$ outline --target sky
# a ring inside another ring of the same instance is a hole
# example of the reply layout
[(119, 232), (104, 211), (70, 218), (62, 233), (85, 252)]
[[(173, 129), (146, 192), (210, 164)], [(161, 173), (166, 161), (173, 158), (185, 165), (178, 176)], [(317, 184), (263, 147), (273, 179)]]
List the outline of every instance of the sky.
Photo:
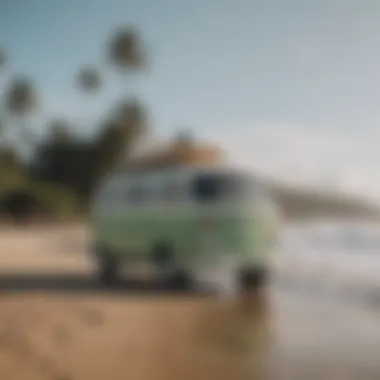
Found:
[[(94, 123), (127, 87), (137, 92), (147, 105), (155, 135), (164, 137), (183, 127), (192, 129), (197, 136), (211, 140), (223, 146), (232, 160), (288, 181), (335, 188), (380, 198), (380, 152), (378, 145), (380, 134), (380, 3), (376, 0), (194, 0), (190, 1), (178, 0), (0, 0), (0, 44), (9, 54), (9, 66), (0, 74), (0, 86), (7, 83), (9, 77), (20, 73), (30, 75), (35, 81), (41, 96), (41, 104), (35, 128), (42, 128), (41, 120), (65, 115), (80, 125), (82, 133), (92, 133)], [(150, 57), (149, 71), (135, 80), (119, 77), (107, 63), (105, 46), (111, 31), (122, 24), (132, 24), (139, 28)], [(97, 95), (86, 97), (77, 90), (74, 78), (78, 69), (85, 64), (97, 65), (105, 75), (103, 88)]]

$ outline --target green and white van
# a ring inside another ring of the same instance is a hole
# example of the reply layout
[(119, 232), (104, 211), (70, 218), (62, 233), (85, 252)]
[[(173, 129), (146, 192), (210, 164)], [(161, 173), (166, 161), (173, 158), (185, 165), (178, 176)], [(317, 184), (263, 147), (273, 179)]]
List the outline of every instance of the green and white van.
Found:
[(269, 261), (277, 239), (278, 219), (275, 205), (263, 182), (249, 173), (227, 165), (180, 165), (167, 168), (135, 171), (120, 170), (109, 175), (100, 186), (94, 198), (92, 212), (93, 252), (98, 265), (100, 279), (108, 284), (115, 281), (125, 265), (132, 268), (136, 265), (146, 264), (162, 279), (178, 282), (190, 281), (194, 284), (206, 282), (216, 268), (230, 268), (238, 284), (245, 286), (255, 286), (264, 282), (267, 272)]

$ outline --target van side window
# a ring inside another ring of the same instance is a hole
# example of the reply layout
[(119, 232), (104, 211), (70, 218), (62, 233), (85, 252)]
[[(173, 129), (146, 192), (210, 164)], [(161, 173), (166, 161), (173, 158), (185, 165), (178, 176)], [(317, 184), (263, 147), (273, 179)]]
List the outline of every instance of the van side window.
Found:
[(251, 196), (250, 193), (252, 190), (244, 176), (233, 173), (203, 173), (196, 176), (191, 186), (191, 194), (192, 198), (199, 202), (213, 202), (233, 200), (241, 200)]
[(228, 191), (227, 184), (225, 176), (214, 174), (200, 174), (194, 178), (191, 188), (191, 194), (194, 199), (199, 202), (213, 202), (222, 200)]

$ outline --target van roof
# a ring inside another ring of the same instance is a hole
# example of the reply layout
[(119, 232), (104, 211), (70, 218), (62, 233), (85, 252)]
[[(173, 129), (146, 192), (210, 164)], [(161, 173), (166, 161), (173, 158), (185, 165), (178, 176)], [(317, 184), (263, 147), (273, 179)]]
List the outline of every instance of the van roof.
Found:
[(138, 174), (144, 174), (162, 172), (170, 172), (179, 170), (182, 172), (200, 172), (205, 171), (228, 172), (233, 172), (256, 177), (259, 181), (267, 182), (266, 177), (257, 172), (253, 173), (246, 169), (227, 161), (221, 149), (211, 145), (190, 143), (180, 144), (178, 142), (151, 151), (141, 155), (137, 155), (126, 163), (118, 168), (112, 173), (110, 173), (110, 177)]
[(197, 165), (198, 164), (177, 165), (158, 167), (147, 167), (143, 169), (128, 169), (130, 168), (121, 169), (115, 172), (110, 174), (110, 178), (121, 177), (127, 176), (136, 174), (137, 176), (142, 175), (148, 175), (157, 173), (166, 174), (166, 173), (170, 175), (171, 173), (175, 174), (178, 172), (182, 173), (183, 175), (199, 173), (217, 173), (224, 174), (233, 173), (249, 177), (254, 178), (260, 182), (265, 183), (268, 181), (259, 173), (255, 173), (240, 167), (227, 163), (221, 163), (219, 164)]
[(185, 144), (176, 144), (164, 149), (158, 149), (142, 156), (135, 156), (119, 169), (124, 172), (146, 171), (184, 167), (184, 166), (195, 167), (221, 164), (224, 160), (221, 150), (213, 146)]

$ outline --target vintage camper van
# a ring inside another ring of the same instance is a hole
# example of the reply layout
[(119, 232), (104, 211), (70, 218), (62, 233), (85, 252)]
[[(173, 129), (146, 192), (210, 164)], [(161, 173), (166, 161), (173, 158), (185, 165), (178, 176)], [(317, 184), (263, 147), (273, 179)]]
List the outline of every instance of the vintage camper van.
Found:
[(232, 268), (239, 286), (248, 287), (263, 283), (266, 277), (270, 255), (273, 250), (277, 234), (277, 211), (264, 182), (255, 176), (226, 163), (218, 150), (212, 147), (182, 147), (173, 147), (164, 153), (155, 153), (133, 161), (110, 174), (99, 187), (93, 200), (92, 219), (93, 251), (97, 264), (99, 278), (107, 284), (113, 284), (125, 266), (130, 267), (144, 263), (151, 267), (155, 273), (163, 279), (177, 284), (200, 281), (199, 276), (220, 266)]

